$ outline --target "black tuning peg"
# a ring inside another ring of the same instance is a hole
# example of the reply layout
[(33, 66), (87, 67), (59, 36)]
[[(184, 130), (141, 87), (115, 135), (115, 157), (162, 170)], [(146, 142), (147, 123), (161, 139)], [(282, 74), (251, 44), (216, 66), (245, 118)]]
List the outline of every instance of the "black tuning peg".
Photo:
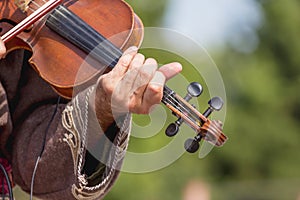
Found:
[(186, 151), (190, 153), (194, 153), (198, 150), (200, 146), (200, 142), (202, 138), (200, 134), (198, 134), (198, 135), (193, 138), (193, 139), (191, 138), (187, 139), (184, 144), (184, 147)]
[[(202, 138), (201, 134), (199, 132), (198, 135), (193, 138), (190, 138), (185, 141), (184, 147), (186, 151), (190, 153), (194, 153), (198, 150), (200, 146), (200, 142)], [(223, 105), (224, 104), (222, 99), (219, 97), (214, 97), (208, 102), (209, 106), (203, 114), (206, 118), (210, 116), (209, 115), (214, 111), (220, 111)]]
[[(184, 98), (184, 100), (188, 102), (189, 101), (193, 98), (191, 97), (196, 97), (200, 96), (203, 91), (203, 88), (201, 84), (197, 82), (193, 82), (189, 84), (187, 88), (187, 92), (188, 92)], [(169, 124), (165, 132), (166, 135), (170, 137), (174, 136), (178, 133), (180, 125), (182, 124), (184, 120), (179, 117), (174, 123)], [(172, 114), (176, 115), (175, 113)]]
[(221, 110), (222, 107), (224, 103), (222, 99), (219, 97), (214, 97), (208, 102), (209, 106), (205, 112), (202, 114), (206, 117), (208, 117), (213, 111), (217, 111)]
[(178, 120), (173, 123), (169, 124), (165, 132), (166, 135), (170, 137), (174, 136), (178, 133), (179, 129), (179, 127), (183, 122), (182, 118), (178, 118)]

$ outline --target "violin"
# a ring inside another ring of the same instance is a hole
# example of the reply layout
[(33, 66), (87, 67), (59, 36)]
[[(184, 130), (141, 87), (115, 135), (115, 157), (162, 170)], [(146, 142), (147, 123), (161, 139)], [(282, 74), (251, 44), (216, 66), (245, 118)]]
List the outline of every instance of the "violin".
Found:
[[(24, 0), (2, 0), (0, 4), (0, 29), (1, 39), (6, 43), (7, 51), (8, 52), (21, 48), (32, 52), (32, 56), (29, 61), (31, 65), (44, 80), (49, 83), (58, 94), (66, 98), (71, 98), (73, 94), (74, 88), (88, 87), (90, 83), (98, 78), (101, 74), (109, 72), (116, 64), (121, 56), (123, 51), (131, 46), (140, 46), (143, 39), (143, 24), (141, 20), (127, 3), (121, 0)], [(195, 137), (187, 140), (185, 143), (185, 149), (191, 153), (196, 152), (202, 139), (207, 141), (217, 146), (221, 146), (226, 142), (227, 138), (222, 131), (222, 122), (208, 119), (211, 112), (220, 110), (223, 106), (223, 102), (221, 98), (215, 97), (210, 100), (208, 109), (202, 114), (188, 102), (192, 97), (198, 97), (202, 92), (202, 87), (199, 83), (193, 82), (187, 88), (188, 94), (183, 98), (165, 85), (163, 95), (161, 102), (166, 105), (178, 119), (173, 123), (168, 126), (165, 132), (167, 136), (171, 137), (177, 134), (182, 123), (184, 122), (190, 126), (196, 133)], [(84, 65), (84, 72), (81, 73), (82, 62)], [(89, 54), (88, 62), (86, 58)]]

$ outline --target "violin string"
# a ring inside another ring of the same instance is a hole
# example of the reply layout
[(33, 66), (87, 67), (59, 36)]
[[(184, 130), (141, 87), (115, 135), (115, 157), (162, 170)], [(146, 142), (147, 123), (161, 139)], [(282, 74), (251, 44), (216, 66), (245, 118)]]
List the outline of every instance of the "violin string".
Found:
[[(88, 35), (88, 32), (84, 29), (82, 27), (78, 26), (77, 28), (81, 29), (79, 30), (84, 32), (87, 34), (84, 36)], [(31, 1), (33, 4), (39, 8), (42, 6), (38, 4), (34, 1)], [(73, 24), (73, 25), (77, 25), (76, 23), (71, 20), (67, 21)], [(57, 9), (56, 12), (61, 13), (59, 14), (64, 15), (61, 11)], [(53, 15), (50, 15), (57, 20), (59, 20), (58, 18)], [(66, 31), (71, 31), (73, 30), (68, 27), (64, 27), (69, 29)], [(32, 8), (29, 8), (33, 11), (36, 11)], [(42, 0), (45, 2), (47, 1)], [(86, 42), (90, 43), (87, 41), (86, 41)], [(87, 37), (82, 37), (85, 38)], [(92, 36), (91, 38), (93, 38)], [(97, 42), (96, 40), (95, 42)], [(92, 44), (91, 42), (90, 44)]]
[[(118, 56), (109, 54), (106, 52), (110, 52), (113, 53), (108, 47), (104, 45), (104, 41), (99, 41), (93, 37), (93, 35), (88, 32), (89, 31), (83, 28), (84, 27), (79, 26), (79, 24), (72, 20), (68, 18), (66, 18), (70, 24), (77, 26), (76, 27), (78, 31), (79, 30), (85, 33), (84, 36), (81, 36), (81, 40), (82, 38), (88, 45), (97, 47), (100, 48), (102, 48), (106, 51), (101, 53), (105, 53), (105, 57), (106, 56), (111, 60), (115, 60)], [(56, 10), (62, 17), (64, 14), (64, 13), (58, 9)], [(72, 27), (66, 27), (70, 32), (74, 31)], [(58, 18), (52, 15), (50, 16), (54, 17), (56, 20), (60, 20)], [(95, 45), (95, 44), (99, 44), (96, 46)]]
[[(110, 48), (105, 46), (106, 45), (99, 45), (104, 43), (104, 41), (102, 41), (94, 40), (96, 38), (92, 36), (94, 35), (89, 34), (89, 32), (85, 29), (77, 24), (76, 22), (71, 20), (68, 18), (66, 18), (68, 21), (70, 23), (76, 26), (77, 26), (77, 30), (79, 30), (85, 33), (85, 35), (83, 36), (88, 36), (90, 37), (82, 37), (82, 38), (86, 44), (87, 42), (90, 46), (94, 46), (95, 42), (97, 44), (99, 44), (98, 47), (101, 46), (106, 52), (110, 52), (113, 53)], [(113, 55), (111, 56), (107, 54), (105, 55), (109, 57), (107, 58), (114, 60), (116, 57), (116, 55)], [(56, 9), (56, 12), (60, 13), (60, 15), (65, 15), (58, 9)], [(51, 16), (57, 20), (59, 20), (59, 19), (52, 15)], [(70, 29), (68, 26), (68, 31), (73, 31), (73, 29)], [(35, 3), (37, 7), (41, 7), (36, 3)], [(90, 42), (88, 41), (92, 40), (94, 41)], [(46, 2), (45, 0), (42, 1)], [(110, 42), (109, 40), (108, 42)], [(86, 39), (87, 38), (89, 39)]]
[[(91, 36), (87, 30), (80, 26), (75, 22), (69, 19), (69, 18), (65, 18), (70, 21), (67, 22), (74, 24), (72, 25), (77, 25), (78, 30), (79, 30), (85, 33), (86, 35), (83, 36), (90, 36), (87, 38), (91, 39), (94, 41), (92, 42), (88, 42), (90, 41), (85, 39), (88, 37), (82, 37), (82, 39), (84, 39), (86, 43), (89, 43), (89, 45), (94, 46), (95, 43), (99, 44), (100, 46), (108, 52), (110, 52), (110, 49), (106, 48), (106, 46), (101, 44), (104, 42), (102, 41), (100, 42), (96, 40), (93, 40), (95, 38)], [(40, 7), (42, 7), (35, 2), (33, 1), (30, 1), (34, 3), (32, 4), (35, 4), (38, 8)], [(60, 13), (63, 17), (64, 13), (61, 12), (61, 11), (57, 9), (56, 12)], [(111, 56), (107, 54), (106, 56), (107, 56), (112, 60), (116, 59), (114, 58), (116, 57), (111, 57)], [(52, 17), (56, 19), (56, 20), (60, 20), (59, 19), (52, 15)], [(74, 29), (67, 27), (69, 28), (68, 31), (72, 31)], [(45, 0), (42, 1), (46, 2)], [(32, 7), (31, 9), (33, 10)]]
[(167, 100), (169, 101), (165, 103), (168, 103), (178, 110), (179, 111), (184, 114), (185, 113), (182, 111), (186, 111), (184, 112), (190, 115), (192, 115), (189, 110), (188, 110), (174, 97), (170, 95), (165, 91), (164, 90), (163, 95), (166, 101)]
[[(196, 118), (197, 120), (199, 116), (196, 113), (189, 109), (183, 106), (182, 103), (184, 104), (185, 103), (178, 100), (178, 99), (173, 96), (168, 94), (167, 91), (164, 91), (164, 95), (166, 95), (165, 98), (169, 100), (170, 100), (171, 104), (172, 103), (171, 105), (178, 108), (178, 110), (181, 109), (185, 112), (190, 116), (194, 116), (192, 115), (196, 116)], [(180, 106), (175, 105), (177, 104)]]
[[(169, 103), (171, 105), (180, 112), (190, 119), (190, 120), (195, 122), (196, 120), (192, 117), (193, 115), (194, 114), (189, 111), (191, 110), (189, 110), (183, 106), (181, 102), (179, 101), (174, 97), (168, 94), (164, 91), (163, 93), (165, 97), (166, 103)], [(166, 95), (168, 96), (165, 96)]]

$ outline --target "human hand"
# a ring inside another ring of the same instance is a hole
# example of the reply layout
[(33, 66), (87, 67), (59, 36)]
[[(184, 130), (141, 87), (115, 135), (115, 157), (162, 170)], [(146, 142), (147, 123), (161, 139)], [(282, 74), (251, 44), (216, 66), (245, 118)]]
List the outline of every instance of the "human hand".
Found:
[(6, 52), (6, 48), (4, 43), (0, 37), (0, 58), (3, 58), (5, 56)]
[(159, 68), (155, 59), (151, 58), (146, 59), (142, 54), (137, 53), (137, 47), (132, 47), (126, 50), (116, 66), (108, 73), (103, 75), (99, 78), (96, 93), (96, 113), (101, 126), (104, 130), (118, 117), (127, 113), (148, 114), (153, 106), (161, 101), (163, 94), (164, 82), (179, 73), (182, 69), (181, 64), (175, 62), (164, 65)]

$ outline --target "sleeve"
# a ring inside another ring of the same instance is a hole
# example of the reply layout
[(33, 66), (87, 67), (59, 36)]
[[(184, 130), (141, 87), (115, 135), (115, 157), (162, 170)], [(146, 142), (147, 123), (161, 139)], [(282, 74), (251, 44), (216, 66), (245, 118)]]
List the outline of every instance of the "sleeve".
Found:
[[(119, 173), (128, 143), (131, 123), (131, 118), (130, 114), (125, 115), (116, 120), (104, 133), (101, 129), (96, 117), (94, 110), (94, 85), (79, 94), (66, 105), (61, 104), (55, 109), (54, 106), (41, 106), (28, 116), (18, 129), (15, 139), (13, 157), (13, 169), (15, 182), (21, 186), (23, 190), (30, 192), (32, 182), (34, 195), (40, 198), (53, 200), (58, 199), (80, 199), (84, 200), (99, 199), (103, 198), (113, 185)], [(56, 110), (53, 120), (51, 120), (51, 114)], [(41, 152), (42, 153), (37, 166), (37, 159)], [(36, 171), (33, 177), (33, 171), (36, 166)]]

